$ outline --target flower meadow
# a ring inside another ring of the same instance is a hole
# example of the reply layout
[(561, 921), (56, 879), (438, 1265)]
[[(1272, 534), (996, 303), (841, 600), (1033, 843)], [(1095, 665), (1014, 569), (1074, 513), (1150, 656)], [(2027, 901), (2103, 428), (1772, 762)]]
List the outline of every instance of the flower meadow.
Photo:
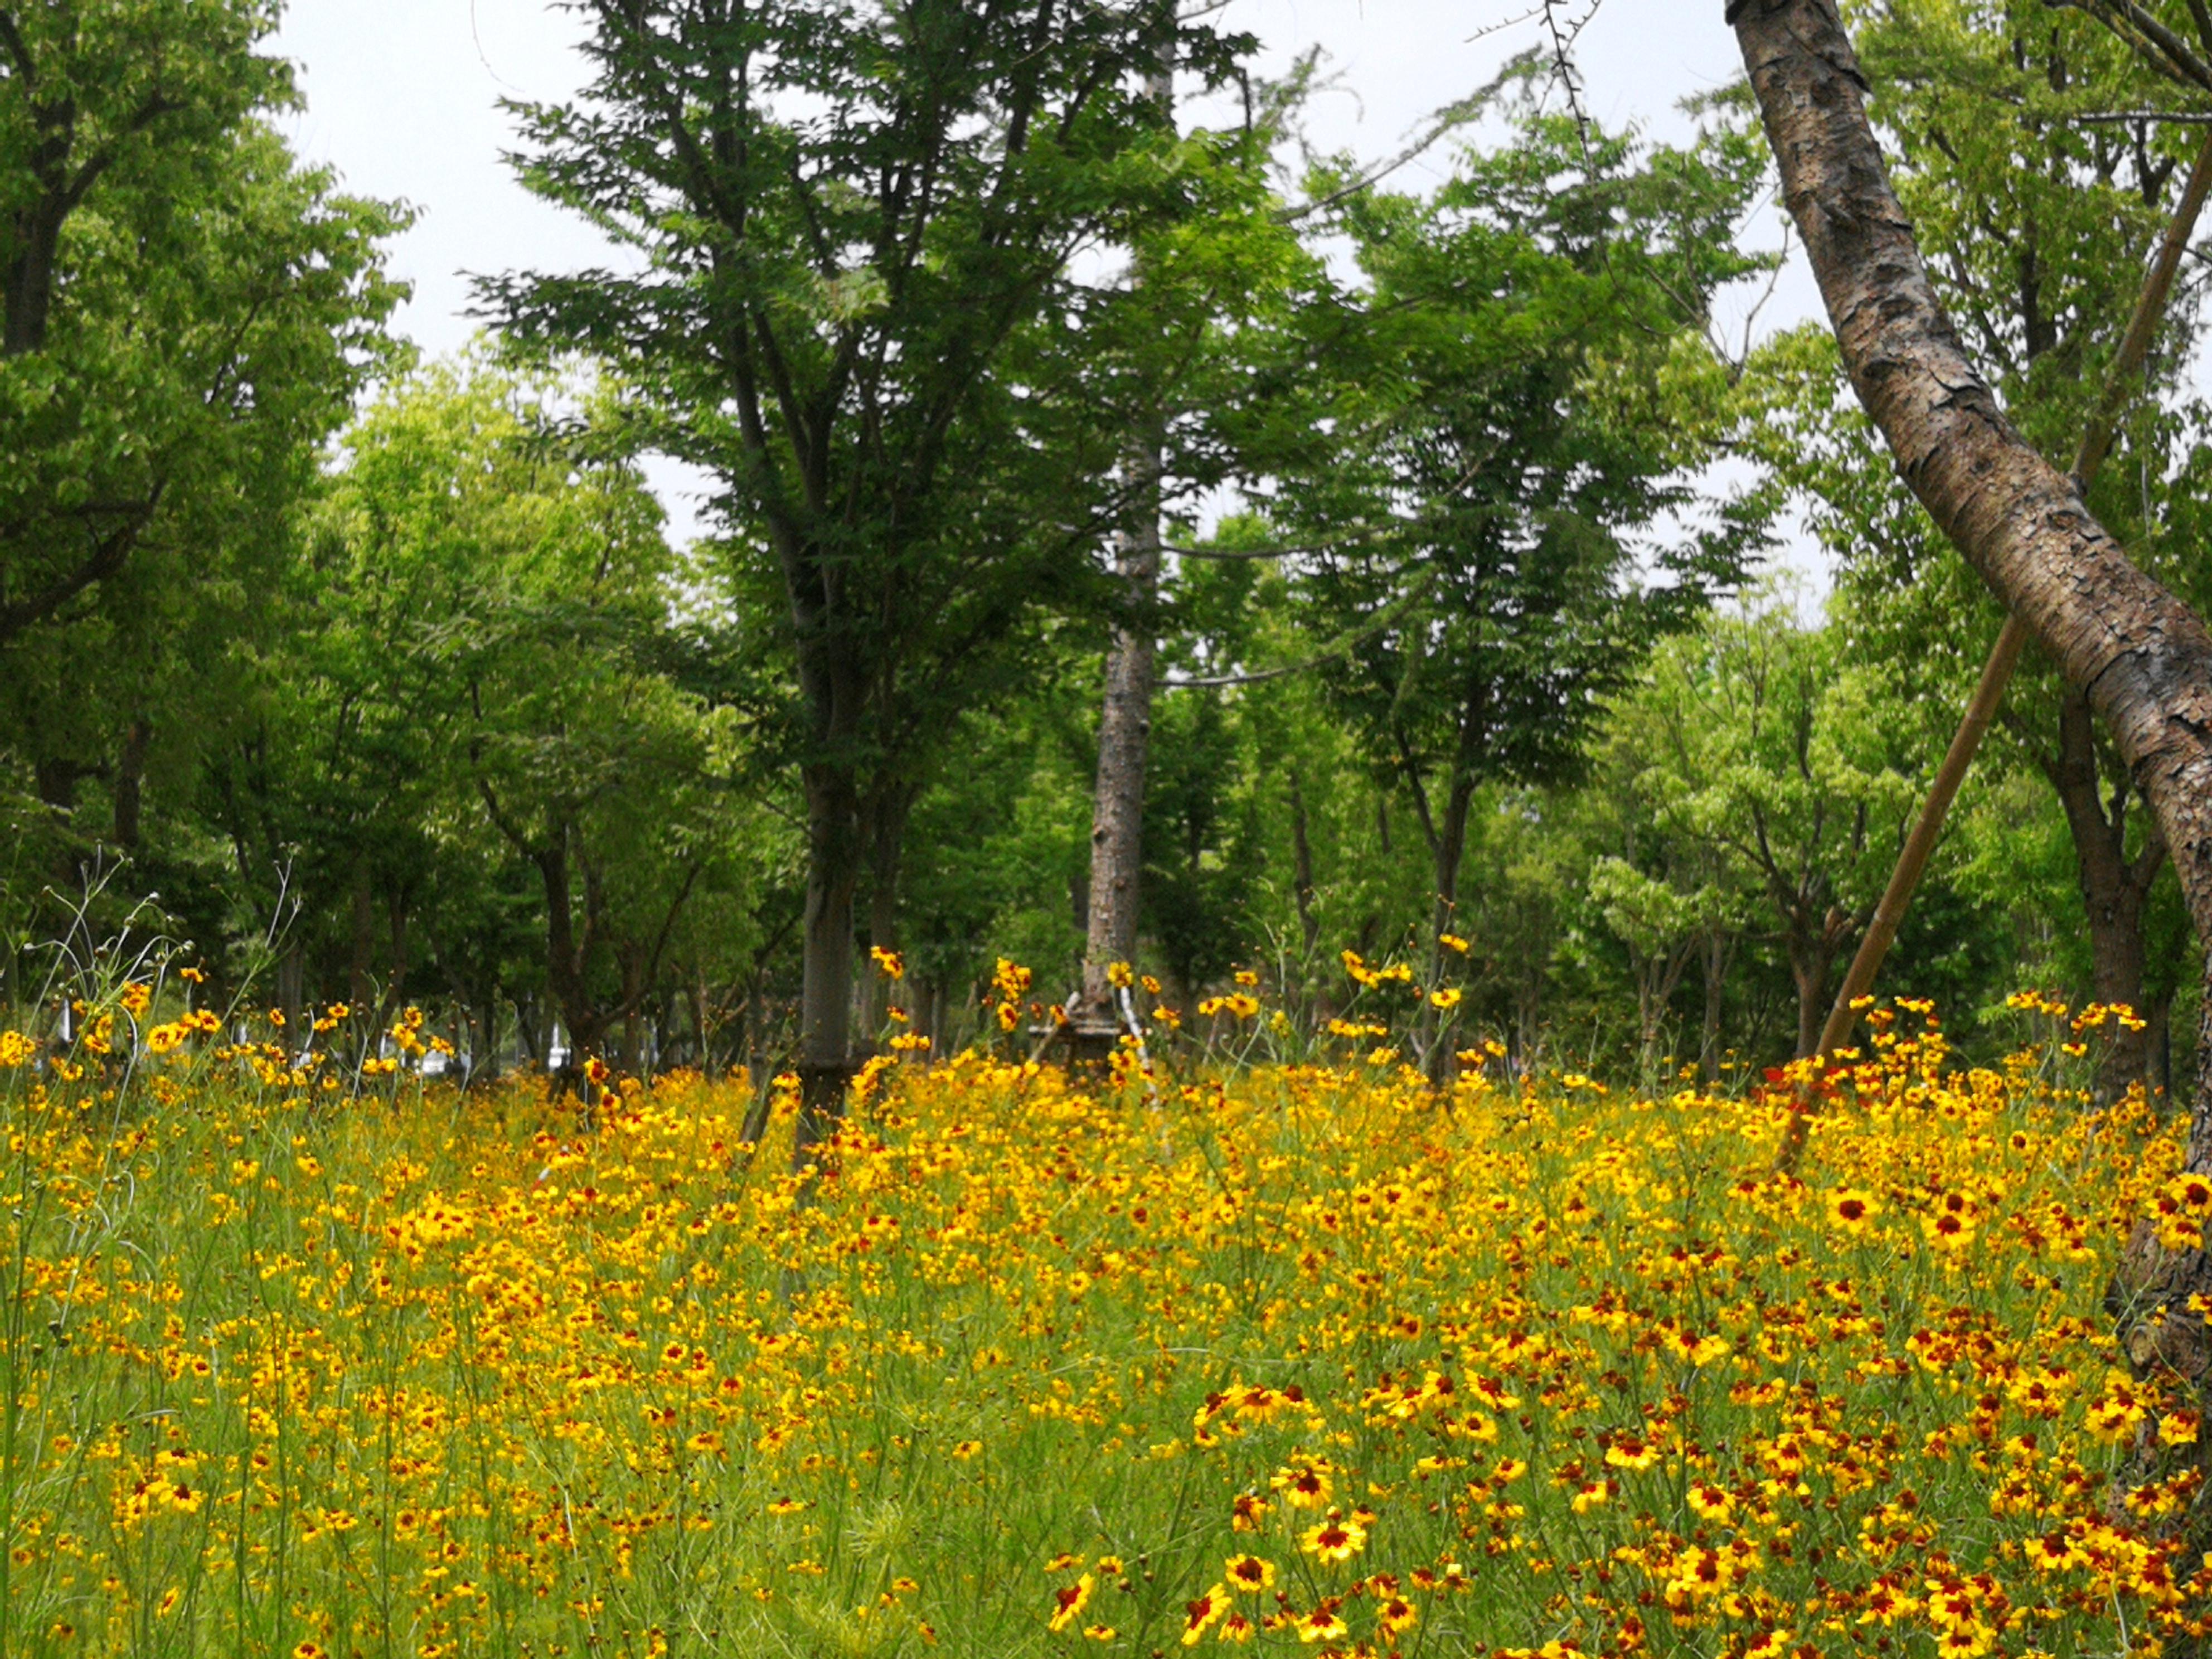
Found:
[(526, 1083), (471, 1097), (386, 1079), (386, 1093), (345, 1098), (204, 1029), (180, 1034), (128, 1087), (31, 1063), (32, 1044), (0, 1042), (7, 1126), (6, 1417), (0, 1427), (0, 1650), (10, 1655), (1170, 1655), (1189, 1648), (1285, 1654), (2149, 1655), (2191, 1644), (2212, 1577), (2173, 1524), (2196, 1490), (2194, 1405), (2126, 1370), (2101, 1303), (2119, 1245), (2139, 1223), (2185, 1240), (2212, 1191), (2176, 1175), (2177, 1135), (2138, 1096), (2100, 1112), (2058, 1084), (2065, 1059), (2027, 1050), (1996, 1070), (1960, 1066), (1924, 1010), (1891, 1015), (1824, 1101), (1797, 1176), (1771, 1173), (1790, 1090), (1614, 1091), (1588, 1078), (1471, 1071), (1442, 1092), (1388, 1057), (1087, 1076), (982, 1053), (872, 1067), (851, 1118), (812, 1173), (786, 1173), (796, 1084), (781, 1083), (764, 1143), (742, 1144), (749, 1091), (682, 1074), (613, 1091), (588, 1120)]

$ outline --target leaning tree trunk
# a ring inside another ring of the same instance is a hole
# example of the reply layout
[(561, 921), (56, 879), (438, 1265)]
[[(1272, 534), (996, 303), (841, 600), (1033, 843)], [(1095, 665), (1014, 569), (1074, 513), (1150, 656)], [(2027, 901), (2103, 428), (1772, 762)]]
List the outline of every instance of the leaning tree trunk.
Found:
[[(2005, 605), (2026, 622), (2105, 722), (2164, 835), (2198, 938), (2212, 941), (2212, 635), (2187, 606), (2134, 565), (2086, 508), (2074, 486), (2012, 428), (1965, 352), (1930, 284), (1863, 109), (1864, 82), (1832, 0), (1732, 0), (1729, 11), (1783, 178), (1785, 202), (1804, 240), (1853, 387), (1889, 445), (1908, 486)], [(2163, 1363), (2200, 1382), (2212, 1381), (2212, 1333), (2183, 1305), (2192, 1292), (2212, 1289), (2212, 1267), (2202, 1252), (2167, 1253), (2140, 1229), (2121, 1273), (2122, 1338), (2138, 1366)], [(2204, 999), (2188, 1167), (2212, 1172), (2212, 994)]]

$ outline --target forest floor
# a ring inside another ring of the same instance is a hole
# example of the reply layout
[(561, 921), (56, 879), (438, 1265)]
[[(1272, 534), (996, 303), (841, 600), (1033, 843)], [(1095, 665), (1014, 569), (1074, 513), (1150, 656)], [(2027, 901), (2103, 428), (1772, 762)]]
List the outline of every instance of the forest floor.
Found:
[(2212, 1196), (2175, 1177), (2176, 1138), (2138, 1100), (2091, 1113), (2043, 1053), (1966, 1071), (1911, 1014), (1891, 1025), (1818, 1120), (1802, 1180), (1771, 1176), (1778, 1098), (1640, 1097), (1572, 1074), (1509, 1087), (1471, 1077), (1443, 1098), (1395, 1064), (1279, 1067), (1079, 1086), (1053, 1070), (978, 1056), (882, 1073), (816, 1179), (787, 1176), (788, 1097), (757, 1157), (738, 1144), (744, 1091), (682, 1076), (620, 1091), (592, 1124), (520, 1081), (489, 1098), (415, 1089), (345, 1102), (182, 1044), (140, 1105), (0, 1071), (9, 1132), (6, 1418), (0, 1428), (0, 1654), (1158, 1655), (1198, 1644), (1300, 1654), (2153, 1654), (2202, 1617), (2209, 1574), (2168, 1534), (2194, 1490), (2196, 1415), (2119, 1367), (2101, 1301), (2119, 1243), (2139, 1218), (2186, 1237)]

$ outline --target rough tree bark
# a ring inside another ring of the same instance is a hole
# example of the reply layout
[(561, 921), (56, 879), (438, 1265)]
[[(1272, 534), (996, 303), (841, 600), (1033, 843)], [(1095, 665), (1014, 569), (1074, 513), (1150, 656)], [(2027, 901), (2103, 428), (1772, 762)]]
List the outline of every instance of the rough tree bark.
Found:
[(1116, 630), (1108, 655), (1095, 793), (1085, 952), (1078, 1022), (1107, 1028), (1118, 1024), (1109, 975), (1111, 965), (1134, 960), (1141, 893), (1142, 821), (1156, 674), (1156, 648), (1149, 614), (1157, 592), (1162, 553), (1158, 517), (1160, 471), (1158, 447), (1148, 438), (1132, 447), (1130, 463), (1133, 523), (1120, 539), (1115, 562), (1133, 614), (1130, 627)]
[(843, 1115), (848, 1086), (855, 1069), (852, 1049), (855, 899), (863, 859), (858, 797), (853, 768), (833, 761), (801, 769), (808, 810), (808, 875), (803, 926), (800, 1022), (800, 1109), (794, 1131), (792, 1165), (795, 1170), (816, 1161), (815, 1148), (830, 1137)]
[[(1930, 285), (1863, 109), (1864, 82), (1832, 0), (1732, 0), (1726, 20), (1734, 27), (1784, 181), (1784, 200), (1804, 240), (1853, 387), (1892, 449), (1905, 481), (2003, 604), (2027, 624), (2105, 722), (2166, 840), (2198, 937), (2212, 939), (2212, 633), (2172, 594), (2136, 567), (2083, 505), (2074, 486), (2013, 428), (1963, 349)], [(2136, 1365), (2164, 1364), (2202, 1382), (2212, 1369), (2212, 1333), (2182, 1305), (2192, 1292), (2212, 1288), (2212, 1267), (2202, 1251), (2167, 1252), (2143, 1229), (2131, 1243), (2117, 1285), (2123, 1343)], [(2212, 995), (2206, 997), (2187, 1164), (2212, 1171)]]

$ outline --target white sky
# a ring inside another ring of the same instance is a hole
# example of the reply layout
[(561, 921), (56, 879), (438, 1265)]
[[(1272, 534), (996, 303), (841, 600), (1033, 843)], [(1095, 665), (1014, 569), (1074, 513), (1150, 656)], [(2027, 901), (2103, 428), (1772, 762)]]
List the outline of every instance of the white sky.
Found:
[[(416, 290), (397, 325), (429, 354), (454, 350), (473, 333), (467, 275), (525, 267), (555, 270), (607, 263), (607, 246), (587, 224), (527, 196), (500, 157), (514, 136), (497, 100), (561, 100), (584, 80), (577, 16), (538, 0), (292, 0), (275, 49), (296, 62), (307, 106), (291, 134), (304, 157), (335, 167), (350, 191), (413, 204), (421, 217), (393, 249), (392, 270)], [(1222, 24), (1255, 33), (1263, 44), (1262, 73), (1280, 70), (1299, 49), (1318, 43), (1341, 85), (1316, 101), (1310, 125), (1316, 141), (1376, 159), (1393, 153), (1425, 114), (1487, 82), (1508, 56), (1540, 43), (1539, 24), (1526, 21), (1478, 35), (1523, 9), (1516, 0), (1230, 0)], [(1661, 139), (1687, 134), (1677, 100), (1723, 84), (1741, 69), (1719, 0), (1604, 0), (1577, 44), (1588, 109), (1609, 128), (1633, 122)], [(1789, 273), (1761, 324), (1791, 322), (1817, 312), (1817, 295), (1801, 259)], [(696, 532), (695, 483), (665, 467), (655, 477), (679, 541)], [(1442, 156), (1408, 168), (1405, 184), (1431, 182), (1442, 176)]]

